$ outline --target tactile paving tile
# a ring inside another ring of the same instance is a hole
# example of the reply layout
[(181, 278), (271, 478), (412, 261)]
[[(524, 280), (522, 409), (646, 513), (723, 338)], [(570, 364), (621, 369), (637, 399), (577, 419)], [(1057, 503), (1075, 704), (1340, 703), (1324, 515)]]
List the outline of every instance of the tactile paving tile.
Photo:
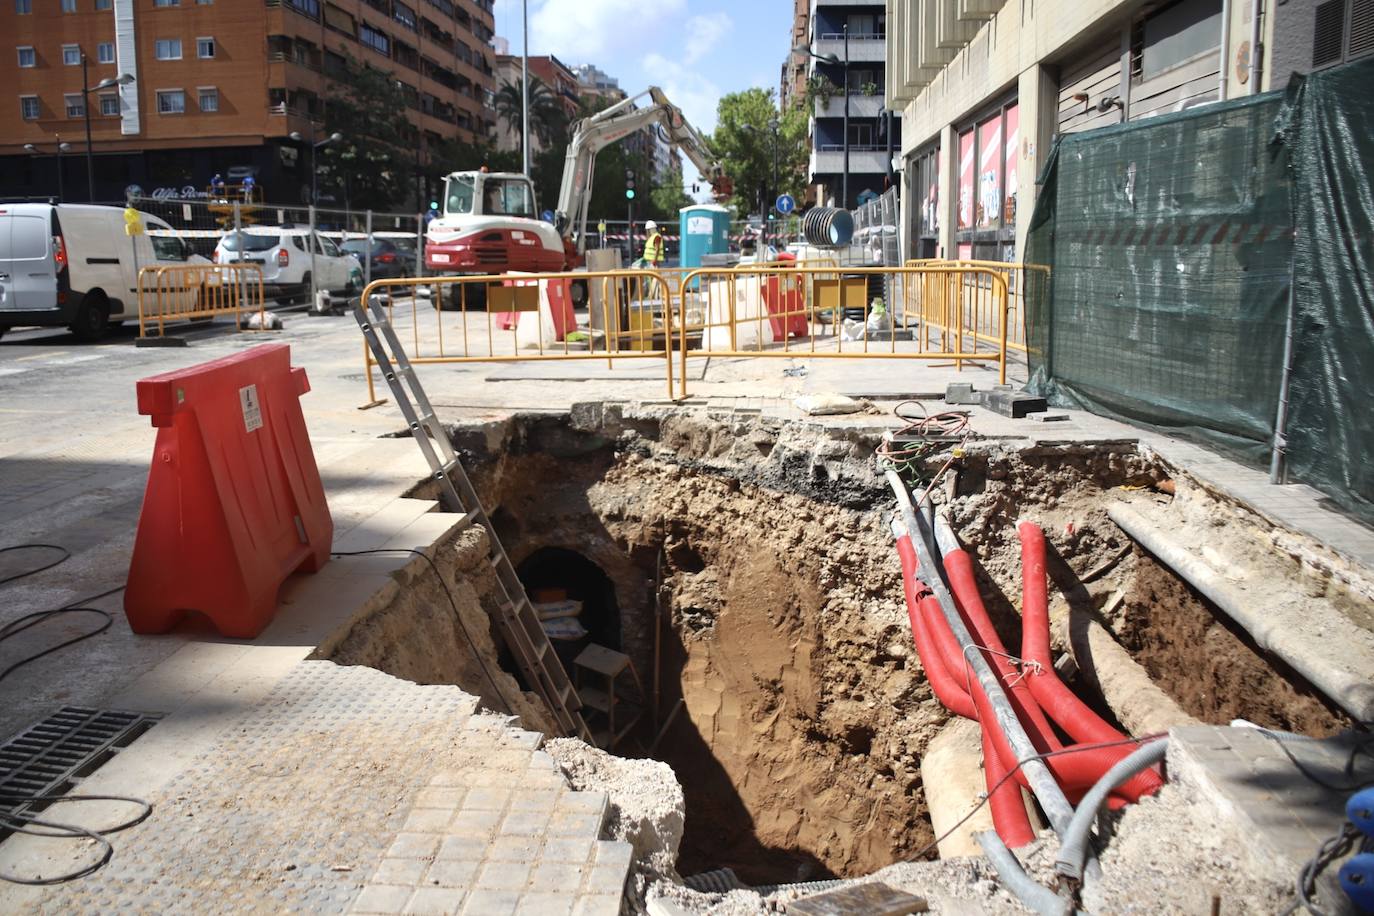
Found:
[(322, 660), (300, 662), (266, 698), (155, 797), (152, 817), (136, 828), (112, 836), (116, 851), (110, 864), (89, 878), (51, 889), (44, 898), (40, 910), (53, 913), (102, 912), (128, 907), (141, 912), (275, 911), (344, 912), (374, 871), (411, 811), (415, 795), (439, 772), (520, 748), (533, 753), (526, 736), (504, 716), (474, 715), (475, 699), (453, 686), (418, 686), (364, 667), (340, 667)]

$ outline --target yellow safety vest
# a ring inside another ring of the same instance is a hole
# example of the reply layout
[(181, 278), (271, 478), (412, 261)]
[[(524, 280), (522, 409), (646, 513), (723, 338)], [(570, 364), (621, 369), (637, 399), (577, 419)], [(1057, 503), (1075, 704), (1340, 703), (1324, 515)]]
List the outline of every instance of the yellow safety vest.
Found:
[(643, 259), (651, 264), (655, 264), (665, 259), (664, 246), (664, 242), (661, 235), (658, 231), (654, 231), (646, 240), (644, 250)]

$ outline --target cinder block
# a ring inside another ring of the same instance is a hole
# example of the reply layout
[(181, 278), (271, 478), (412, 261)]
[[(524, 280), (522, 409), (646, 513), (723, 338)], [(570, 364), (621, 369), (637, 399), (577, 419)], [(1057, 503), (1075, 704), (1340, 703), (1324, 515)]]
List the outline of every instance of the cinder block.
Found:
[(982, 406), (1004, 416), (1014, 418), (1022, 418), (1031, 413), (1043, 412), (1047, 410), (1047, 401), (1043, 398), (1020, 394), (1007, 390), (993, 390), (983, 393)]
[(947, 387), (944, 399), (946, 403), (954, 405), (980, 405), (982, 401), (982, 395), (976, 391), (971, 383), (950, 383)]

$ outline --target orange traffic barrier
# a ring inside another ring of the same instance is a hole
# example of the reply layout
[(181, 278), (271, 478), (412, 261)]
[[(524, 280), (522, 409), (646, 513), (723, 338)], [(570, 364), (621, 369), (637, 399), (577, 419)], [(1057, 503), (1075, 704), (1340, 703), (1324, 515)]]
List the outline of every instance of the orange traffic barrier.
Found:
[(259, 635), (275, 614), (280, 586), (293, 571), (317, 571), (328, 561), (334, 529), (298, 398), (310, 390), (304, 369), (291, 367), (289, 345), (265, 344), (236, 355), (141, 380), (137, 384), (138, 409), (158, 431), (125, 594), (125, 612), (134, 633), (164, 633), (176, 625), (189, 610), (207, 615), (222, 635), (247, 639)]

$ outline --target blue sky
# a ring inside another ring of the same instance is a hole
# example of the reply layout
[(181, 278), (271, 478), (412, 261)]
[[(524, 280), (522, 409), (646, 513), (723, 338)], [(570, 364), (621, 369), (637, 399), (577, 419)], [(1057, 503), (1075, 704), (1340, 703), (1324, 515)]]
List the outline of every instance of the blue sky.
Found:
[[(709, 132), (715, 129), (716, 102), (722, 94), (751, 87), (777, 89), (781, 64), (789, 51), (793, 3), (785, 0), (528, 0), (530, 55), (552, 53), (571, 66), (591, 62), (619, 81), (622, 89), (633, 95), (657, 84), (699, 130)], [(495, 0), (496, 34), (509, 40), (512, 54), (521, 52), (521, 0)]]

